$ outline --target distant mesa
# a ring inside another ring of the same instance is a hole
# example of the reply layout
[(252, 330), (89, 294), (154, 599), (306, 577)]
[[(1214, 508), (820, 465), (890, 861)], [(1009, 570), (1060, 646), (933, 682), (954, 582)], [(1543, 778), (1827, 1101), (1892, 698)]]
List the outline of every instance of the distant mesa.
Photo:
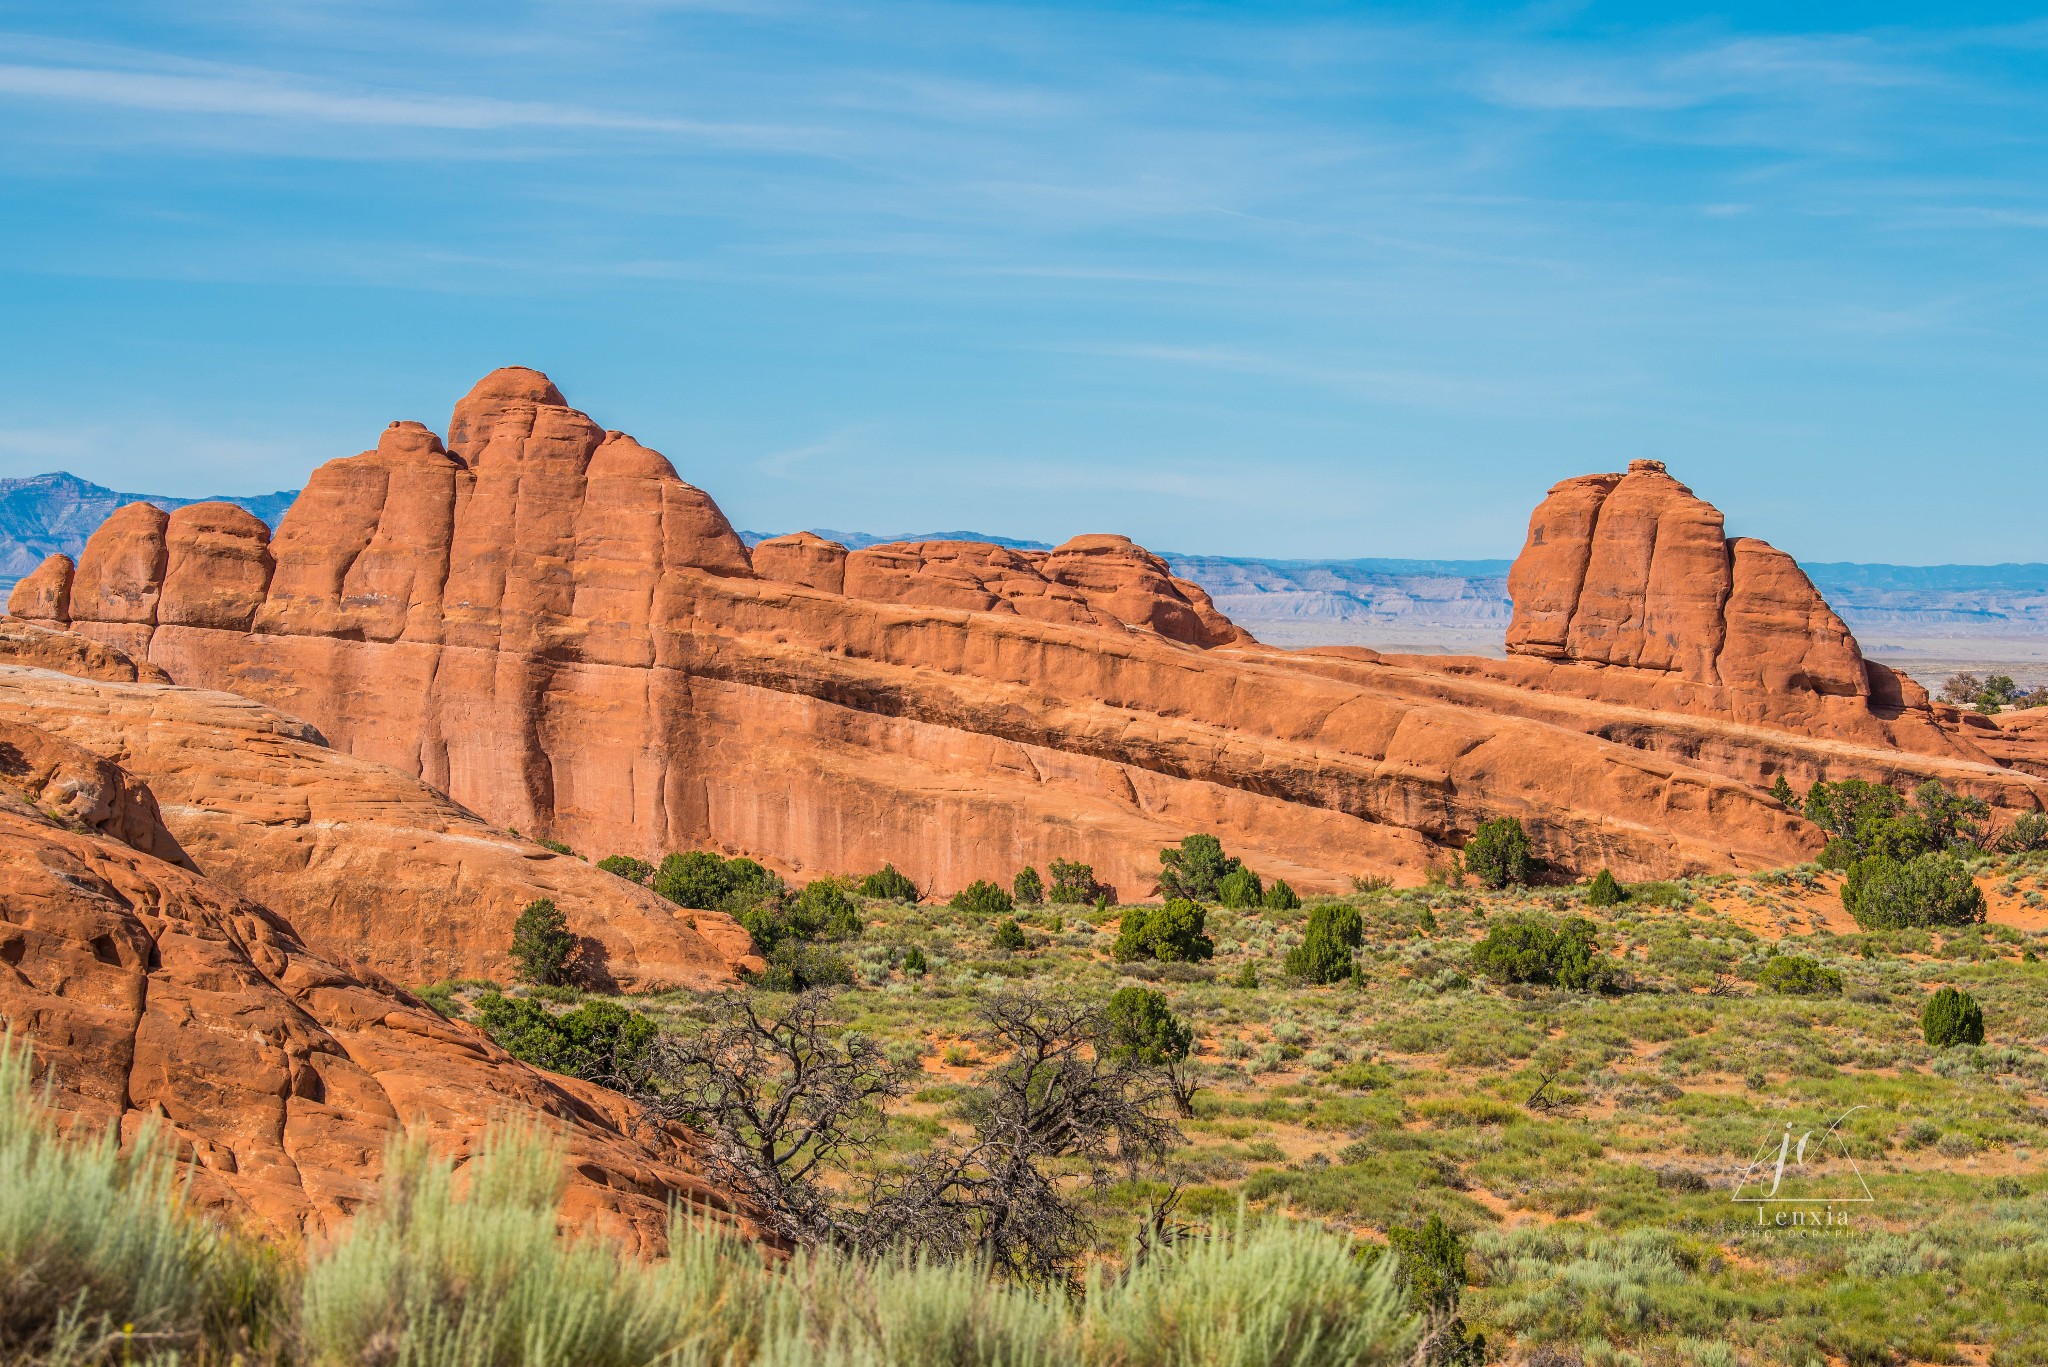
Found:
[(1725, 532), (1720, 514), (1655, 464), (1563, 482), (1539, 508), (1510, 577), (1512, 655), (1498, 660), (1265, 647), (1159, 556), (1119, 535), (1082, 536), (1049, 550), (943, 538), (860, 547), (804, 532), (746, 544), (708, 493), (686, 482), (664, 456), (572, 409), (543, 374), (513, 367), (489, 375), (457, 404), (444, 441), (421, 423), (393, 423), (373, 450), (322, 465), (274, 532), (219, 507), (125, 511), (96, 532), (70, 568), (54, 560), (16, 591), (17, 616), (122, 649), (181, 683), (240, 693), (315, 724), (339, 751), (415, 774), (498, 825), (549, 835), (594, 853), (654, 854), (702, 845), (751, 854), (800, 877), (896, 864), (939, 892), (1056, 857), (1083, 859), (1130, 897), (1150, 891), (1159, 847), (1208, 829), (1259, 868), (1305, 889), (1343, 888), (1361, 870), (1418, 881), (1491, 816), (1519, 816), (1558, 869), (1613, 868), (1624, 877), (1785, 864), (1813, 853), (1814, 831), (1766, 794), (1772, 779), (1939, 777), (2013, 812), (2044, 805), (2031, 742), (1931, 703), (1917, 686), (1863, 659), (1852, 635), (1787, 555)]

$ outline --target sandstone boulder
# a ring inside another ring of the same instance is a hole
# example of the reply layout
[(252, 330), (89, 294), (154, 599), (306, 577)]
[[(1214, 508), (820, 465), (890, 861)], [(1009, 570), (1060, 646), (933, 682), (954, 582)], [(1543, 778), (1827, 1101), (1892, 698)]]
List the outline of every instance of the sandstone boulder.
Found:
[(50, 556), (14, 586), (6, 606), (9, 615), (42, 625), (63, 626), (70, 621), (70, 597), (75, 575), (75, 564), (70, 556), (59, 553)]
[(0, 618), (0, 663), (52, 670), (81, 677), (116, 682), (170, 682), (164, 671), (117, 648), (64, 629), (55, 629), (11, 616)]
[[(40, 764), (27, 773), (0, 768), (0, 1018), (30, 1042), (59, 1112), (95, 1129), (113, 1123), (131, 1141), (147, 1118), (166, 1128), (191, 1176), (197, 1201), (286, 1240), (320, 1235), (374, 1195), (386, 1143), (405, 1126), (420, 1127), (435, 1145), (462, 1160), (497, 1117), (528, 1121), (562, 1137), (571, 1163), (563, 1222), (615, 1235), (648, 1253), (660, 1251), (672, 1202), (755, 1232), (733, 1203), (702, 1179), (697, 1138), (680, 1128), (645, 1125), (619, 1096), (518, 1063), (469, 1026), (453, 1023), (373, 975), (353, 973), (307, 948), (283, 919), (201, 876), (118, 842), (113, 834), (68, 828), (37, 810), (33, 783), (47, 780)], [(62, 740), (23, 743), (27, 727), (12, 723), (8, 745), (47, 756), (68, 753)], [(117, 777), (113, 786), (134, 797), (134, 780)]]
[(156, 617), (156, 623), (242, 631), (249, 628), (267, 593), (273, 567), (269, 526), (240, 506), (224, 502), (202, 502), (175, 509), (167, 517), (165, 574)]
[(1072, 539), (1044, 556), (1038, 567), (1049, 581), (1074, 589), (1096, 610), (1126, 624), (1148, 628), (1169, 639), (1205, 648), (1251, 643), (1252, 638), (1216, 611), (1205, 590), (1171, 575), (1164, 561), (1126, 537), (1115, 535), (1086, 535)]
[(805, 531), (765, 540), (752, 549), (752, 561), (756, 574), (765, 579), (811, 588), (834, 594), (844, 593), (848, 550), (844, 545)]
[(169, 516), (150, 503), (133, 503), (116, 510), (92, 536), (79, 559), (73, 581), (71, 599), (72, 622), (81, 633), (134, 654), (146, 654), (163, 585), (167, 554), (165, 534)]

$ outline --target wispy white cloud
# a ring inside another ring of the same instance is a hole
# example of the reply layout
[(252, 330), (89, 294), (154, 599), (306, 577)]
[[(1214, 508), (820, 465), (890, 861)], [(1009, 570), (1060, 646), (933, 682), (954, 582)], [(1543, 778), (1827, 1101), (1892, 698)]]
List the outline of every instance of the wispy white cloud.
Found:
[(829, 457), (842, 458), (852, 454), (874, 430), (870, 424), (853, 424), (835, 431), (818, 440), (778, 450), (760, 459), (755, 467), (762, 473), (780, 479), (795, 479), (802, 468)]
[(1524, 411), (1554, 405), (1563, 397), (1612, 390), (1622, 382), (1614, 380), (1591, 382), (1544, 375), (1503, 376), (1395, 366), (1344, 366), (1234, 348), (1144, 344), (1083, 345), (1072, 349), (1084, 353), (1222, 371), (1332, 391), (1365, 401), (1431, 408), (1469, 408), (1476, 404)]
[(19, 99), (69, 102), (165, 113), (214, 115), (354, 126), (471, 131), (550, 129), (607, 131), (675, 135), (697, 141), (749, 147), (791, 147), (816, 144), (819, 131), (765, 125), (644, 116), (555, 103), (381, 91), (274, 72), (239, 74), (192, 74), (99, 67), (52, 66), (0, 63), (0, 95)]
[(1536, 44), (1497, 56), (1479, 71), (1474, 89), (1489, 101), (1510, 107), (1551, 111), (1682, 110), (1738, 99), (1771, 98), (1811, 105), (1846, 92), (1894, 91), (1940, 84), (1943, 77), (1911, 47), (1887, 47), (1863, 36), (1745, 39), (1686, 45), (1667, 38), (1644, 41), (1639, 52), (1587, 51)]

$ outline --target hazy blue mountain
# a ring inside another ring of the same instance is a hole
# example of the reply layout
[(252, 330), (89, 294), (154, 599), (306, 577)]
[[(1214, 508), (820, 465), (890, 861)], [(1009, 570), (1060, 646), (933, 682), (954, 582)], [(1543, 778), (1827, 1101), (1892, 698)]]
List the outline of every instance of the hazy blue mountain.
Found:
[(118, 507), (144, 500), (167, 510), (201, 501), (226, 501), (238, 504), (274, 527), (299, 492), (292, 490), (252, 496), (218, 496), (217, 500), (180, 498), (115, 491), (62, 471), (23, 478), (0, 478), (0, 597), (12, 589), (14, 583), (55, 552), (77, 555), (89, 535)]

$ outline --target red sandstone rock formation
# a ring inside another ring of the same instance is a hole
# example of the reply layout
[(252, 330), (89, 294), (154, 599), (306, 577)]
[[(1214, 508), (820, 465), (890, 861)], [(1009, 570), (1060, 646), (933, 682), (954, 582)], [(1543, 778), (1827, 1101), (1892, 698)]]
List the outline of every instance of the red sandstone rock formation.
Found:
[(145, 660), (140, 662), (117, 648), (58, 627), (54, 628), (11, 616), (0, 618), (0, 662), (61, 672), (81, 677), (116, 682), (169, 683), (168, 675)]
[(41, 625), (61, 627), (70, 620), (70, 597), (75, 575), (75, 564), (70, 556), (59, 553), (50, 556), (32, 572), (18, 582), (10, 596), (9, 609), (11, 615)]
[(1872, 694), (1870, 670), (1851, 635), (1790, 557), (1758, 540), (1726, 538), (1721, 513), (1669, 475), (1660, 461), (1635, 461), (1626, 475), (1587, 475), (1556, 485), (1532, 516), (1527, 542), (1508, 579), (1515, 610), (1506, 638), (1509, 654), (1662, 673), (1687, 682), (1781, 694), (1806, 693), (1865, 698)]
[(848, 551), (844, 545), (805, 531), (765, 540), (753, 548), (752, 559), (755, 572), (762, 578), (838, 594), (844, 593)]
[[(680, 910), (644, 888), (496, 829), (408, 774), (329, 749), (312, 727), (234, 694), (94, 681), (0, 663), (0, 760), (15, 728), (66, 741), (79, 756), (61, 772), (84, 774), (89, 763), (138, 775), (164, 803), (162, 847), (122, 832), (126, 844), (195, 867), (215, 883), (283, 914), (326, 958), (416, 985), (458, 976), (511, 980), (516, 968), (507, 955), (514, 921), (525, 904), (542, 897), (553, 899), (588, 943), (585, 969), (634, 990), (730, 985), (736, 964), (756, 964), (746, 932), (722, 913)], [(100, 803), (108, 781), (80, 781), (74, 803)], [(47, 800), (45, 810), (70, 810)]]
[(1541, 853), (1570, 869), (1609, 865), (1625, 877), (1781, 863), (1811, 854), (1816, 834), (1760, 790), (1771, 776), (1941, 776), (2014, 811), (2042, 806), (2042, 784), (1998, 762), (1895, 681), (1884, 686), (1788, 560), (1755, 543), (1725, 541), (1719, 515), (1656, 469), (1569, 481), (1543, 507), (1515, 576), (1518, 656), (1505, 662), (1383, 659), (1368, 653), (1261, 649), (1147, 552), (1118, 537), (1084, 537), (1046, 554), (948, 542), (842, 551), (814, 537), (767, 542), (752, 563), (716, 506), (654, 453), (574, 412), (535, 371), (490, 375), (457, 407), (446, 448), (419, 424), (394, 424), (375, 451), (320, 468), (270, 544), (275, 567), (250, 631), (182, 624), (181, 592), (107, 567), (148, 564), (147, 519), (111, 520), (83, 557), (69, 606), (77, 631), (136, 648), (180, 682), (234, 690), (311, 720), (344, 751), (404, 768), (498, 821), (598, 852), (655, 853), (709, 842), (803, 874), (869, 869), (888, 859), (939, 891), (1059, 856), (1085, 859), (1129, 896), (1151, 890), (1158, 847), (1207, 829), (1263, 871), (1308, 888), (1342, 887), (1363, 869), (1417, 879), (1489, 816), (1516, 815), (1531, 825)]
[[(133, 847), (122, 838), (154, 827), (155, 806), (138, 780), (31, 726), (9, 722), (0, 755), (0, 1018), (31, 1040), (60, 1112), (93, 1127), (116, 1121), (127, 1140), (152, 1116), (176, 1143), (200, 1202), (280, 1236), (318, 1235), (373, 1195), (386, 1142), (404, 1126), (420, 1126), (436, 1146), (463, 1157), (497, 1116), (531, 1121), (563, 1136), (571, 1164), (564, 1223), (612, 1233), (647, 1251), (659, 1251), (671, 1202), (683, 1202), (752, 1230), (701, 1176), (695, 1139), (686, 1131), (640, 1124), (622, 1097), (518, 1063), (469, 1026), (453, 1024), (373, 975), (354, 974), (307, 948), (283, 919), (215, 882)], [(67, 773), (77, 778), (61, 822), (40, 810)]]

